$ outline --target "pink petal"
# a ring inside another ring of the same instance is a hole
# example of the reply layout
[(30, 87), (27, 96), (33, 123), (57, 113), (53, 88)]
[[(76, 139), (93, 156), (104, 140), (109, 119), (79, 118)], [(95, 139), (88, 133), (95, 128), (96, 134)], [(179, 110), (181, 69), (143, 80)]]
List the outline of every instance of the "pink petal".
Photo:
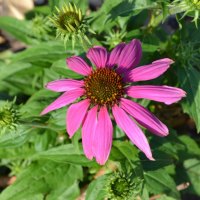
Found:
[(169, 132), (168, 129), (165, 124), (164, 124), (154, 115), (147, 110), (147, 109), (140, 105), (130, 100), (122, 98), (121, 101), (121, 108), (122, 108), (134, 118), (139, 123), (143, 126), (151, 131), (157, 135), (162, 137), (168, 135)]
[(161, 62), (172, 64), (174, 63), (174, 61), (168, 58), (162, 58), (164, 59), (160, 59), (152, 62), (153, 63), (163, 63)]
[(119, 57), (123, 49), (126, 45), (125, 43), (122, 43), (118, 45), (111, 51), (109, 58), (107, 66), (109, 67), (113, 67), (114, 65), (118, 64)]
[(62, 80), (58, 80), (47, 83), (46, 88), (53, 91), (58, 92), (63, 92), (75, 89), (80, 88), (84, 86), (84, 81), (80, 80), (66, 79), (60, 79)]
[(112, 144), (112, 138), (113, 128), (111, 120), (107, 110), (106, 107), (102, 107), (99, 112), (98, 119), (95, 136), (94, 144), (93, 148), (93, 152), (96, 158), (96, 160), (100, 165), (104, 165), (106, 162), (109, 156)]
[(146, 155), (148, 159), (153, 160), (154, 160), (152, 156), (151, 150), (148, 142), (147, 139), (141, 130), (134, 122), (126, 113), (125, 111), (116, 105), (114, 106), (113, 106), (112, 110), (115, 120), (118, 125), (126, 134), (133, 143)]
[(108, 56), (107, 50), (103, 47), (99, 46), (95, 46), (92, 48), (90, 48), (87, 54), (87, 56), (91, 61), (97, 68), (102, 68), (106, 67)]
[(67, 105), (71, 103), (81, 96), (85, 93), (85, 90), (81, 88), (73, 90), (72, 90), (68, 92), (66, 92), (64, 93), (48, 106), (41, 112), (41, 115), (43, 115), (51, 111), (58, 109)]
[(119, 57), (118, 63), (119, 71), (123, 71), (134, 67), (139, 64), (142, 54), (142, 50), (140, 41), (136, 39), (134, 39), (128, 44), (124, 47)]
[(66, 119), (67, 131), (70, 137), (70, 139), (79, 128), (86, 114), (88, 108), (90, 104), (90, 100), (86, 99), (74, 104), (73, 104), (68, 108), (67, 115)]
[(93, 142), (96, 137), (96, 133), (95, 132), (97, 124), (97, 112), (98, 106), (95, 106), (88, 112), (85, 120), (83, 124), (82, 131), (82, 141), (83, 149), (85, 154), (88, 159), (92, 159), (94, 155), (93, 154), (92, 147), (94, 142)]
[(178, 101), (183, 97), (187, 96), (186, 95), (185, 91), (184, 91), (181, 89), (175, 87), (165, 86), (159, 86), (146, 85), (142, 86), (132, 86), (126, 89), (128, 95), (134, 98), (143, 98), (160, 102), (163, 102), (168, 105)]
[(171, 63), (173, 63), (173, 61), (167, 58), (163, 59), (161, 59), (153, 62), (153, 63), (149, 65), (145, 65), (140, 67), (138, 67), (130, 71), (127, 75), (126, 80), (130, 82), (143, 81), (150, 80), (158, 77), (162, 74), (169, 68)]
[(92, 70), (92, 69), (81, 57), (77, 56), (73, 56), (71, 57), (66, 59), (67, 64), (70, 69), (79, 74), (86, 76), (90, 74)]

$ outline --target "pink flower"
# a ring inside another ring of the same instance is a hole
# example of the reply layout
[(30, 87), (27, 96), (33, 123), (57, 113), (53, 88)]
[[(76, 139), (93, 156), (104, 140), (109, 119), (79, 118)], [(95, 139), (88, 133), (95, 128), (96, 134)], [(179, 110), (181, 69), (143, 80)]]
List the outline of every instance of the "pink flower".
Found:
[(82, 80), (65, 79), (53, 81), (46, 85), (47, 89), (57, 92), (65, 92), (41, 112), (42, 115), (70, 104), (77, 100), (79, 101), (69, 106), (66, 118), (67, 132), (71, 138), (82, 124), (82, 140), (84, 153), (88, 159), (96, 158), (97, 162), (102, 165), (106, 162), (109, 156), (112, 144), (113, 125), (112, 118), (116, 121), (117, 125), (121, 128), (132, 142), (145, 154), (148, 159), (153, 160), (152, 153), (147, 139), (140, 128), (137, 124), (138, 123), (148, 129), (153, 133), (162, 137), (168, 135), (168, 128), (156, 117), (145, 108), (133, 101), (136, 98), (143, 98), (165, 103), (166, 104), (171, 104), (178, 101), (187, 94), (184, 91), (178, 88), (168, 86), (134, 85), (138, 81), (146, 81), (156, 78), (165, 72), (173, 62), (170, 58), (166, 58), (155, 61), (151, 64), (133, 68), (139, 64), (142, 54), (141, 43), (135, 39), (127, 44), (122, 43), (116, 46), (109, 54), (104, 47), (96, 46), (88, 50), (87, 56), (94, 65), (94, 68), (90, 66), (80, 57), (74, 56), (67, 59), (68, 67), (75, 72), (84, 76)]

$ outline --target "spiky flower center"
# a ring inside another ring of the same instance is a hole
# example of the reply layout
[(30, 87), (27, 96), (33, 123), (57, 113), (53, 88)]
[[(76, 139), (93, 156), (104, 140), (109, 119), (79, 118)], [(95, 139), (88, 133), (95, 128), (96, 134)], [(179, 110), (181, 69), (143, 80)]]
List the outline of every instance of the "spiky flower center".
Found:
[(19, 118), (19, 114), (17, 110), (16, 110), (11, 106), (9, 106), (5, 105), (4, 107), (0, 109), (0, 127), (3, 128), (7, 127), (13, 129), (11, 128), (15, 128), (17, 123), (18, 123)]
[(77, 8), (75, 4), (70, 4), (69, 2), (69, 5), (65, 5), (60, 9), (59, 10), (56, 6), (57, 14), (53, 14), (55, 15), (49, 19), (53, 22), (57, 29), (57, 34), (62, 34), (77, 33), (78, 30), (83, 29), (83, 24), (82, 26), (83, 20), (83, 18), (81, 10)]
[(128, 195), (125, 193), (128, 193), (130, 188), (129, 189), (129, 184), (128, 179), (127, 181), (125, 177), (121, 177), (121, 179), (118, 179), (114, 180), (114, 181), (111, 186), (111, 190), (113, 191), (115, 195), (121, 197), (119, 196)]
[(141, 192), (143, 180), (138, 177), (135, 177), (132, 173), (122, 172), (124, 171), (121, 171), (117, 172), (113, 173), (115, 174), (111, 174), (106, 185), (105, 190), (107, 191), (107, 195), (108, 199), (117, 200), (129, 200), (136, 199), (135, 197)]
[(191, 5), (192, 5), (193, 8), (196, 9), (200, 10), (200, 0), (188, 0), (188, 4)]
[(92, 74), (85, 78), (84, 83), (85, 81), (86, 97), (90, 99), (92, 103), (99, 105), (114, 105), (122, 96), (124, 92), (123, 86), (122, 77), (113, 70), (111, 69), (105, 68), (101, 68), (94, 71), (93, 70)]
[(58, 22), (62, 28), (63, 29), (69, 31), (69, 30), (74, 31), (76, 31), (79, 27), (80, 26), (79, 15), (75, 12), (74, 12), (68, 11), (70, 12), (62, 13), (61, 14), (59, 17)]

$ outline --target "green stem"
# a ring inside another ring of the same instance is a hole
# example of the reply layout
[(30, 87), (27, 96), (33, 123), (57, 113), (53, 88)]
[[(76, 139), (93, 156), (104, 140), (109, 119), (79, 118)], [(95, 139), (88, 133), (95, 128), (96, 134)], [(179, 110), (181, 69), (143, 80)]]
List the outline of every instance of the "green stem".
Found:
[(87, 52), (89, 49), (90, 47), (91, 49), (92, 45), (90, 41), (89, 40), (86, 35), (81, 35), (80, 38), (81, 36), (81, 40), (82, 46), (85, 52)]

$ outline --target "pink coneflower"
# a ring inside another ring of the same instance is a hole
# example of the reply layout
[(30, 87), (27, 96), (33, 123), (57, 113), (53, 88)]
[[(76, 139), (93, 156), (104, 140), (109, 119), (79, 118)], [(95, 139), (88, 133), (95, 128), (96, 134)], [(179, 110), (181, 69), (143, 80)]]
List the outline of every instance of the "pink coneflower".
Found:
[(90, 49), (87, 54), (87, 58), (93, 63), (95, 67), (90, 66), (80, 57), (74, 56), (67, 59), (68, 67), (75, 72), (84, 76), (82, 80), (64, 79), (49, 82), (46, 86), (47, 89), (57, 92), (65, 92), (41, 112), (42, 115), (70, 104), (77, 100), (79, 101), (69, 106), (66, 118), (67, 132), (71, 138), (82, 124), (82, 141), (84, 153), (88, 159), (96, 158), (97, 162), (102, 165), (106, 162), (109, 156), (112, 144), (113, 127), (112, 120), (112, 115), (116, 123), (125, 133), (132, 142), (145, 154), (148, 159), (153, 160), (151, 150), (147, 139), (140, 128), (137, 124), (138, 123), (157, 135), (162, 137), (168, 135), (168, 128), (156, 117), (145, 108), (133, 101), (137, 98), (143, 98), (160, 102), (167, 104), (171, 104), (180, 100), (186, 93), (182, 90), (178, 88), (168, 86), (134, 85), (138, 81), (146, 81), (156, 78), (165, 72), (173, 62), (170, 58), (166, 58), (155, 61), (151, 64), (133, 68), (138, 65), (142, 55), (141, 42), (135, 39), (127, 44), (122, 43), (116, 46), (109, 54), (104, 47), (96, 46)]

